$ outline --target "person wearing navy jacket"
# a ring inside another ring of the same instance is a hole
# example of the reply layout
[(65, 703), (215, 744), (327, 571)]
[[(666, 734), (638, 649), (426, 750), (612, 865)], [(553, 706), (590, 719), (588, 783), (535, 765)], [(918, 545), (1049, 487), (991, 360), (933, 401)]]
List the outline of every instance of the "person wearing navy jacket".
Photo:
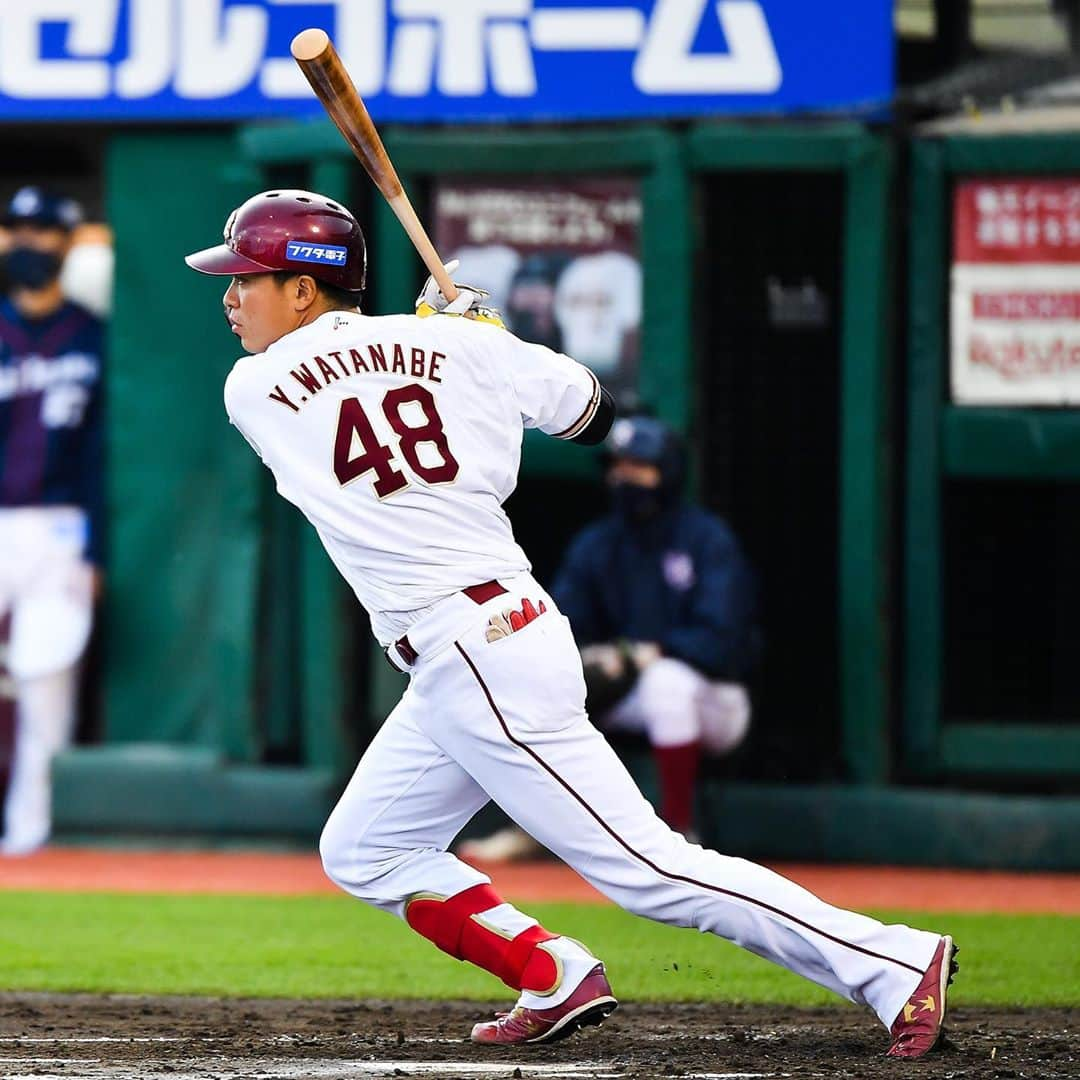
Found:
[(0, 714), (13, 711), (14, 747), (9, 770), (0, 853), (13, 856), (34, 851), (47, 840), (51, 827), (50, 769), (53, 756), (70, 742), (75, 722), (79, 664), (91, 630), (94, 597), (100, 587), (102, 556), (102, 324), (88, 312), (65, 298), (59, 280), (72, 232), (83, 216), (76, 202), (34, 186), (17, 191), (3, 220), (9, 242), (0, 269), (10, 291), (0, 305), (0, 669)]
[(746, 683), (760, 651), (754, 575), (734, 533), (721, 518), (683, 500), (685, 449), (676, 433), (656, 417), (636, 416), (617, 421), (608, 439), (607, 479), (613, 502), (612, 512), (580, 533), (571, 544), (552, 589), (581, 646), (592, 715), (600, 728), (644, 733), (652, 747), (659, 779), (661, 816), (676, 830), (693, 835), (693, 797), (701, 751), (723, 756), (744, 739), (752, 713)]

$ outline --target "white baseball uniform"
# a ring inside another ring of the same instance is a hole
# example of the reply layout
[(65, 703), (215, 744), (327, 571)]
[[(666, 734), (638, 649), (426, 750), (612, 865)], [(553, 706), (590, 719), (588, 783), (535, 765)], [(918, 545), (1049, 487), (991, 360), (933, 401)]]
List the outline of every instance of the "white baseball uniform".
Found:
[[(263, 354), (239, 360), (225, 386), (227, 412), (276, 476), (278, 490), (307, 516), (372, 619), (375, 632), (398, 666), (411, 672), (408, 689), (368, 748), (324, 830), (320, 847), (327, 874), (351, 894), (401, 917), (418, 897), (447, 903), (491, 881), (447, 851), (460, 829), (488, 799), (625, 909), (670, 924), (711, 931), (872, 1009), (889, 1026), (931, 962), (939, 936), (837, 909), (767, 869), (690, 844), (660, 820), (587, 715), (580, 659), (568, 622), (533, 578), (501, 505), (515, 485), (524, 425), (569, 439), (589, 423), (599, 400), (598, 383), (587, 369), (540, 346), (525, 344), (497, 327), (443, 315), (374, 317), (337, 311), (281, 339)], [(561, 938), (541, 946), (559, 957), (561, 981), (545, 993), (522, 990), (521, 1005), (544, 1009), (565, 1000), (595, 961)], [(535, 922), (504, 902), (471, 916), (509, 942)]]

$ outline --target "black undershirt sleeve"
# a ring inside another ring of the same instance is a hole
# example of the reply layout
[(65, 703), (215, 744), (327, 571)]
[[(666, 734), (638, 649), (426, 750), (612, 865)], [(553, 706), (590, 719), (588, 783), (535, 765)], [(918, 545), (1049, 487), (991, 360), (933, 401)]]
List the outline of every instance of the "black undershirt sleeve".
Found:
[(567, 441), (583, 445), (592, 446), (602, 442), (610, 430), (616, 416), (616, 407), (613, 397), (606, 388), (600, 387), (600, 398), (594, 413), (588, 424), (576, 435)]

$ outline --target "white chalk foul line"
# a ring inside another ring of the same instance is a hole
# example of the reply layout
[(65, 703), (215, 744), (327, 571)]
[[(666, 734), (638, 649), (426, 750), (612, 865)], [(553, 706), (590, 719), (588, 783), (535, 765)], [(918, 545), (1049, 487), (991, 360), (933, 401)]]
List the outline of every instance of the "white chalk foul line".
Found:
[(170, 1036), (129, 1036), (121, 1037), (99, 1036), (73, 1036), (69, 1037), (59, 1036), (44, 1037), (26, 1036), (1, 1036), (0, 1043), (60, 1044), (133, 1043), (145, 1044), (154, 1043), (198, 1042), (215, 1042), (222, 1041), (222, 1037), (210, 1037), (204, 1036), (192, 1037)]
[(52, 1064), (67, 1065), (76, 1060), (81, 1064), (92, 1063), (97, 1063), (100, 1059), (93, 1058), (89, 1059), (73, 1059), (52, 1057), (24, 1057), (16, 1058), (0, 1057), (0, 1064), (16, 1064), (24, 1066), (30, 1064)]
[[(53, 1044), (136, 1043), (141, 1044), (164, 1043), (211, 1043), (230, 1041), (227, 1037), (193, 1035), (181, 1036), (0, 1036), (0, 1044)], [(295, 1034), (283, 1033), (263, 1037), (265, 1043), (281, 1045), (339, 1042), (360, 1037), (359, 1033), (324, 1035), (316, 1033)], [(665, 1033), (638, 1033), (635, 1038), (658, 1042), (697, 1041), (731, 1041), (732, 1035), (724, 1033), (703, 1033), (669, 1032)], [(464, 1036), (453, 1038), (439, 1037), (407, 1036), (407, 1044), (421, 1044), (454, 1045), (464, 1042)], [(781, 1036), (774, 1032), (749, 1033), (742, 1034), (742, 1041), (775, 1041)], [(390, 1045), (397, 1044), (397, 1035), (375, 1036), (364, 1034), (365, 1041)]]
[[(370, 1060), (237, 1059), (229, 1061), (188, 1057), (183, 1064), (185, 1072), (156, 1063), (126, 1064), (83, 1058), (37, 1057), (30, 1058), (0, 1057), (0, 1063), (7, 1065), (36, 1066), (34, 1073), (4, 1073), (6, 1080), (72, 1080), (76, 1075), (82, 1080), (235, 1080), (256, 1073), (267, 1080), (344, 1080), (363, 1077), (378, 1078), (399, 1076), (428, 1077), (444, 1075), (448, 1070), (461, 1077), (504, 1077), (516, 1067), (524, 1080), (621, 1080), (627, 1075), (620, 1070), (584, 1063), (546, 1064), (513, 1062)], [(87, 1044), (210, 1044), (230, 1041), (220, 1036), (158, 1036), (0, 1036), (0, 1044), (51, 1046)], [(333, 1043), (357, 1038), (359, 1034), (329, 1035), (284, 1033), (266, 1036), (262, 1041), (269, 1045), (288, 1045), (300, 1042)], [(684, 1074), (688, 1080), (777, 1080), (792, 1074), (748, 1072), (703, 1072)], [(659, 1042), (678, 1042), (694, 1039), (725, 1041), (731, 1037), (723, 1032), (691, 1036), (684, 1032), (653, 1033), (648, 1040)], [(462, 1039), (431, 1037), (409, 1037), (408, 1044), (460, 1045)], [(778, 1037), (774, 1032), (750, 1034), (749, 1039), (769, 1041)], [(67, 1070), (78, 1066), (78, 1072), (45, 1073), (41, 1067), (51, 1065)], [(396, 1042), (396, 1035), (375, 1038), (374, 1042), (388, 1047)]]
[[(80, 1080), (206, 1080), (209, 1076), (222, 1080), (233, 1080), (256, 1073), (267, 1080), (328, 1080), (332, 1078), (413, 1076), (420, 1077), (444, 1075), (449, 1072), (466, 1077), (507, 1076), (510, 1071), (518, 1071), (523, 1079), (566, 1080), (619, 1080), (627, 1074), (620, 1071), (603, 1071), (584, 1063), (550, 1064), (526, 1064), (453, 1061), (412, 1062), (399, 1060), (367, 1061), (277, 1061), (238, 1059), (225, 1065), (219, 1060), (187, 1061), (186, 1067), (195, 1071), (161, 1071), (155, 1066), (138, 1066), (136, 1072), (126, 1065), (102, 1064), (98, 1059), (22, 1059), (22, 1065), (52, 1064), (64, 1068), (78, 1066)], [(687, 1080), (774, 1080), (791, 1074), (746, 1072), (724, 1073), (685, 1073)], [(32, 1073), (8, 1074), (7, 1080), (72, 1080), (73, 1072), (45, 1073), (39, 1069)]]
[[(172, 1070), (165, 1072), (154, 1066), (140, 1066), (133, 1072), (131, 1066), (89, 1063), (81, 1059), (27, 1059), (23, 1065), (42, 1063), (64, 1067), (77, 1067), (79, 1080), (206, 1080), (210, 1077), (226, 1080), (257, 1074), (263, 1080), (311, 1080), (359, 1077), (379, 1078), (399, 1076), (428, 1077), (452, 1074), (465, 1077), (506, 1077), (516, 1067), (508, 1064), (442, 1061), (432, 1062), (380, 1061), (340, 1061), (336, 1062), (237, 1060), (224, 1064), (219, 1060), (187, 1061), (184, 1066), (191, 1071)], [(620, 1072), (598, 1071), (592, 1066), (557, 1065), (518, 1065), (521, 1077), (549, 1080), (618, 1080), (626, 1074)], [(31, 1074), (7, 1074), (6, 1080), (20, 1080), (23, 1075), (38, 1080), (72, 1080), (73, 1073), (69, 1071), (51, 1074), (38, 1070)]]

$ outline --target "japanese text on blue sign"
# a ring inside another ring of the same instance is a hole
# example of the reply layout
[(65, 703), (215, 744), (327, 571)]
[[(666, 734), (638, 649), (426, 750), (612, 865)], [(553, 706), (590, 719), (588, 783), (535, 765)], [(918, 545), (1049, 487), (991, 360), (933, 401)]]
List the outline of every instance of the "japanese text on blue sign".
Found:
[(307, 26), (322, 26), (330, 32), (373, 116), (381, 120), (419, 121), (563, 119), (873, 108), (889, 100), (892, 89), (892, 5), (890, 0), (546, 0), (17, 0), (0, 4), (0, 119), (87, 117), (106, 119), (219, 119), (316, 114), (320, 108), (288, 52), (291, 36)]

